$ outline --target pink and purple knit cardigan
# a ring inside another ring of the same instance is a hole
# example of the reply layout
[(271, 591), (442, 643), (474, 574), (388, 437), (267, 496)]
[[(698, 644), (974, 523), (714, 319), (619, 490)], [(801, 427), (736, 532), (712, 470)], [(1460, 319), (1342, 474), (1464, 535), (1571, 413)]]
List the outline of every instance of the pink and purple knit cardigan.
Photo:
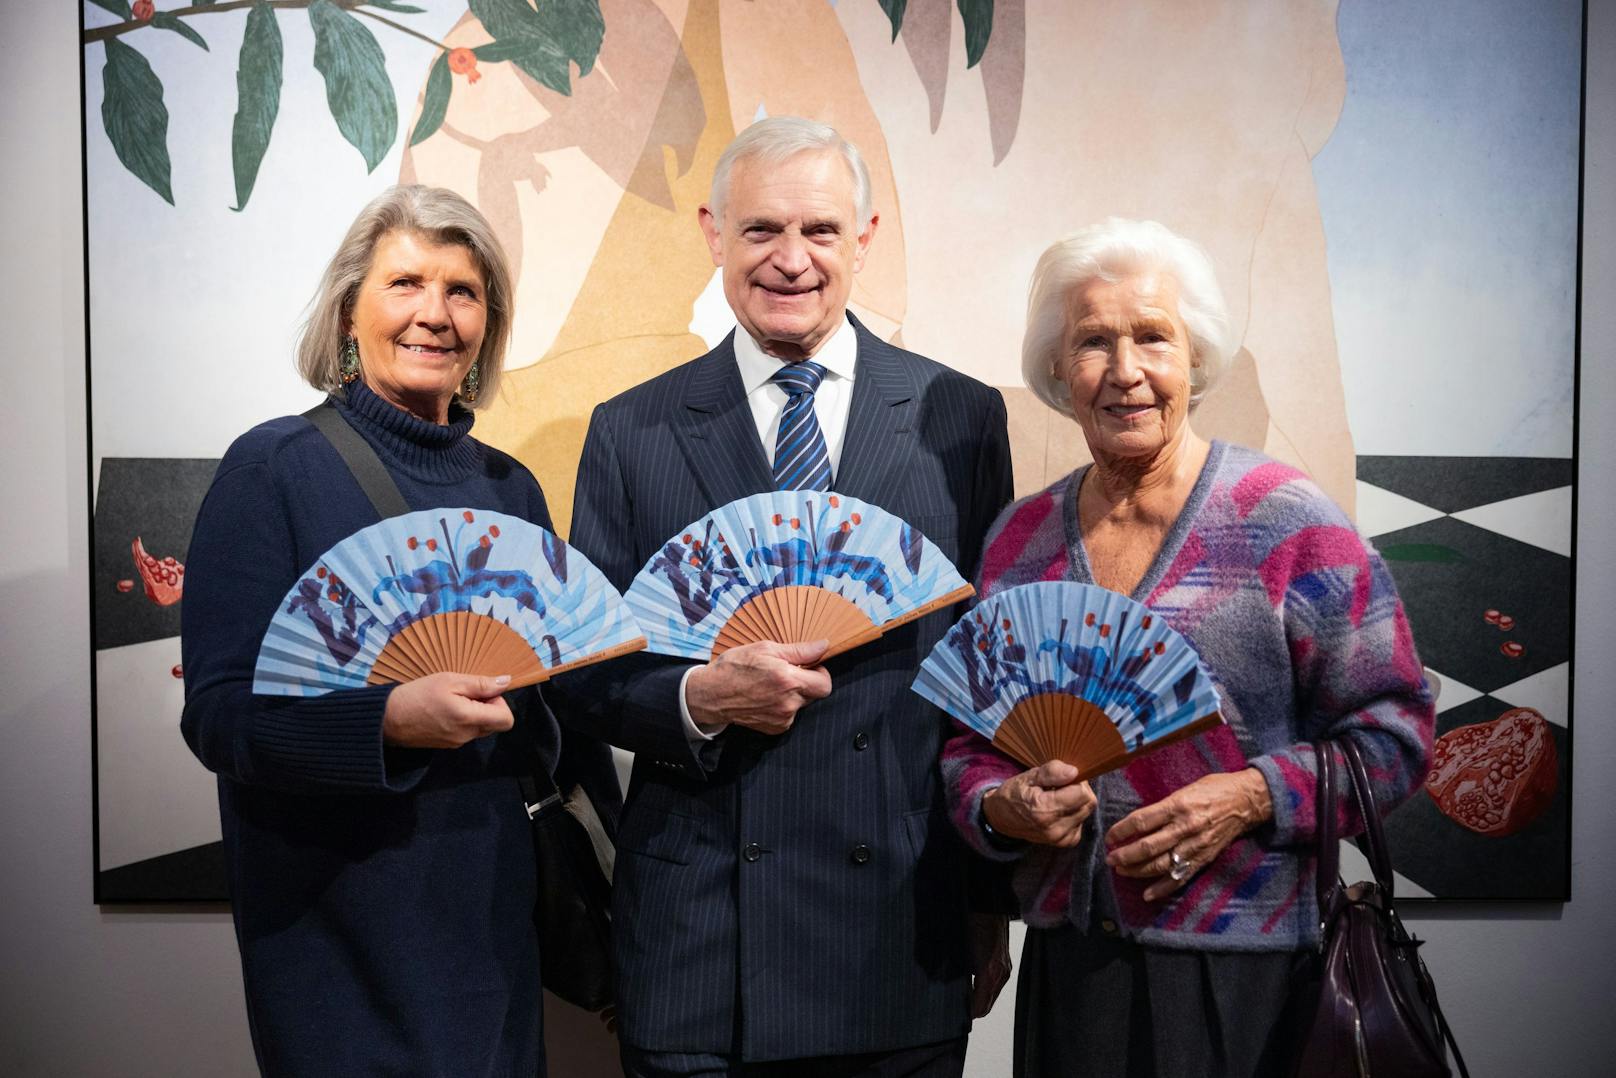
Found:
[[(1227, 725), (1156, 752), (1094, 782), (1099, 803), (1079, 845), (1066, 851), (1042, 846), (1011, 854), (988, 845), (979, 826), (981, 796), (1023, 768), (960, 725), (943, 752), (951, 818), (968, 843), (986, 858), (1015, 862), (1014, 883), (1027, 924), (1041, 928), (1115, 917), (1123, 934), (1157, 946), (1225, 951), (1287, 951), (1316, 943), (1319, 932), (1314, 888), (1315, 784), (1314, 739), (1353, 737), (1361, 750), (1383, 812), (1411, 795), (1427, 771), (1434, 726), (1433, 704), (1391, 576), (1340, 509), (1300, 472), (1246, 449), (1216, 442), (1191, 497), (1132, 598), (1151, 606), (1194, 646), (1217, 687)], [(1149, 904), (1141, 896), (1146, 882), (1117, 876), (1104, 865), (1103, 831), (1129, 813), (1208, 773), (1240, 770), (1251, 765), (1263, 774), (1272, 797), (1274, 820), (1234, 841), (1175, 895)], [(1080, 471), (1006, 508), (989, 532), (977, 585), (982, 596), (1041, 579), (1093, 583), (1074, 515)], [(1362, 828), (1356, 811), (1343, 805), (1338, 826), (1348, 835)]]

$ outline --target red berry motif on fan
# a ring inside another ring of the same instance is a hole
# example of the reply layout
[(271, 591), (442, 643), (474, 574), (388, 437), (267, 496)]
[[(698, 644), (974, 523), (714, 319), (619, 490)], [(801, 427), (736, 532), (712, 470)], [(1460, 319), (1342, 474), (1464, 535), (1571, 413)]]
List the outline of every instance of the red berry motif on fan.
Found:
[(437, 542), (435, 538), (429, 538), (424, 542), (428, 550), (434, 552), (437, 550)]
[(854, 525), (859, 525), (861, 522), (861, 515), (855, 512), (851, 514), (851, 520)]
[(137, 536), (131, 545), (133, 557), (148, 599), (160, 606), (169, 606), (181, 600), (183, 589), (184, 566), (171, 556), (159, 560), (145, 550), (141, 538)]
[(463, 511), (463, 518), (468, 523), (474, 522), (474, 513), (469, 509)]
[(1442, 813), (1466, 829), (1491, 837), (1517, 833), (1539, 818), (1552, 802), (1558, 786), (1558, 755), (1552, 729), (1540, 713), (1531, 708), (1515, 708), (1489, 722), (1462, 726), (1438, 738), (1433, 747), (1431, 768), (1424, 787)]
[(1099, 628), (1099, 635), (1103, 638), (1108, 638), (1110, 635), (1111, 628), (1109, 624), (1101, 624)]
[(497, 539), (501, 533), (497, 524), (490, 524), (488, 530), (488, 534)]
[(1084, 621), (1085, 626), (1092, 627), (1094, 626), (1096, 619), (1094, 612), (1089, 612), (1085, 614)]
[(412, 536), (407, 539), (406, 546), (411, 551), (416, 550), (419, 544), (417, 537)]
[(488, 535), (485, 534), (479, 537), (479, 546), (485, 549), (490, 548), (491, 542)]

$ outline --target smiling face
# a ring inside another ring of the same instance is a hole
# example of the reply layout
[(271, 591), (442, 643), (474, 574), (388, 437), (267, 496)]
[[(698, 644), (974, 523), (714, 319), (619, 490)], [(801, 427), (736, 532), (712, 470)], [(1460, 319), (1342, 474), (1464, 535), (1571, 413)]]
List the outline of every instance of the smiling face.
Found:
[(1142, 270), (1112, 282), (1096, 279), (1073, 289), (1068, 298), (1063, 346), (1055, 364), (1055, 376), (1068, 386), (1074, 415), (1096, 460), (1146, 462), (1182, 445), (1187, 437), (1192, 363), (1191, 339), (1178, 312), (1178, 284), (1169, 273)]
[(481, 348), (488, 310), (483, 277), (470, 250), (462, 245), (440, 244), (414, 232), (389, 232), (376, 243), (369, 272), (359, 286), (350, 314), (347, 332), (357, 340), (363, 377), (368, 387), (393, 405), (435, 423), (446, 423), (449, 403)]
[(725, 296), (742, 329), (778, 358), (794, 360), (811, 356), (843, 321), (854, 274), (861, 269), (877, 223), (875, 218), (860, 233), (855, 206), (853, 177), (839, 153), (805, 152), (777, 164), (742, 158), (733, 165), (721, 222), (703, 205), (699, 216), (715, 265), (722, 269)]

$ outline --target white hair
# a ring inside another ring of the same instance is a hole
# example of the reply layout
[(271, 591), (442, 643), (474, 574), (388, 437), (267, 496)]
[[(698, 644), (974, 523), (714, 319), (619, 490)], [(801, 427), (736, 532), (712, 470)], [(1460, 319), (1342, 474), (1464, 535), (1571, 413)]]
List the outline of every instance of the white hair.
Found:
[(1154, 221), (1138, 221), (1112, 217), (1073, 233), (1051, 245), (1039, 258), (1030, 286), (1022, 355), (1022, 373), (1027, 386), (1045, 403), (1064, 414), (1071, 411), (1068, 386), (1056, 377), (1054, 369), (1062, 347), (1071, 292), (1094, 280), (1114, 282), (1129, 274), (1154, 270), (1172, 275), (1178, 287), (1178, 313), (1188, 331), (1191, 349), (1191, 406), (1197, 405), (1229, 366), (1237, 343), (1232, 336), (1227, 308), (1209, 256), (1201, 247)]
[(369, 272), (375, 250), (385, 236), (397, 232), (417, 233), (434, 243), (467, 248), (482, 275), (486, 301), (485, 329), (479, 356), (479, 391), (476, 403), (462, 402), (475, 409), (490, 403), (498, 390), (511, 327), (513, 286), (506, 256), (490, 224), (476, 208), (458, 194), (447, 189), (414, 185), (397, 185), (381, 193), (360, 211), (323, 273), (297, 344), (297, 364), (300, 374), (314, 388), (341, 397), (344, 391), (340, 370), (340, 349), (359, 287)]
[(741, 131), (724, 150), (717, 161), (711, 185), (708, 206), (713, 216), (721, 225), (732, 169), (736, 161), (753, 160), (766, 164), (779, 164), (804, 153), (837, 152), (847, 166), (854, 184), (854, 198), (859, 234), (865, 230), (873, 216), (872, 186), (868, 170), (856, 146), (828, 125), (797, 116), (775, 116), (759, 120)]

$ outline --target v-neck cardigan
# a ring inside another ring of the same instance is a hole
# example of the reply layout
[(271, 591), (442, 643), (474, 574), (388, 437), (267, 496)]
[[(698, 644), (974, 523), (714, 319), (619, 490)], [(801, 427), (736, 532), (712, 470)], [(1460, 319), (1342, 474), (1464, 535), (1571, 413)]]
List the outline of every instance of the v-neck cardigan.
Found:
[[(1013, 881), (1029, 926), (1114, 922), (1120, 934), (1166, 947), (1237, 951), (1278, 951), (1312, 945), (1320, 935), (1314, 890), (1315, 790), (1314, 739), (1352, 737), (1363, 752), (1383, 812), (1412, 794), (1428, 768), (1435, 713), (1400, 600), (1385, 565), (1338, 507), (1302, 473), (1250, 450), (1215, 441), (1195, 487), (1133, 597), (1151, 607), (1195, 648), (1217, 687), (1227, 725), (1153, 753), (1094, 781), (1098, 806), (1078, 846), (1006, 852), (987, 842), (980, 828), (981, 796), (1023, 769), (962, 725), (944, 748), (943, 771), (954, 825), (979, 854), (1015, 864)], [(1149, 882), (1118, 876), (1104, 864), (1104, 831), (1123, 817), (1204, 775), (1248, 768), (1262, 772), (1274, 805), (1272, 821), (1234, 840), (1180, 891), (1154, 903), (1141, 896)], [(1083, 468), (1005, 509), (989, 532), (976, 588), (984, 598), (1019, 584), (1049, 580), (1094, 583), (1076, 517)], [(1338, 824), (1347, 835), (1362, 828), (1357, 813), (1343, 806)]]

